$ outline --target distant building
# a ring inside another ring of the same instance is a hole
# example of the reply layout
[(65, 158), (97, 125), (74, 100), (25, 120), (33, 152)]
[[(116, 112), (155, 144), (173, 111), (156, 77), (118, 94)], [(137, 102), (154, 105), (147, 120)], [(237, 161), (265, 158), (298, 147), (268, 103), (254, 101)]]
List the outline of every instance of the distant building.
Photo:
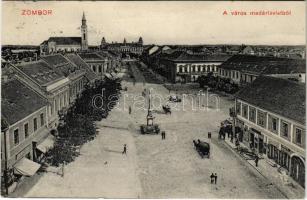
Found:
[(186, 82), (184, 83), (196, 81), (199, 76), (204, 75), (211, 73), (216, 76), (218, 72), (217, 67), (230, 57), (227, 55), (218, 55), (189, 54), (184, 51), (175, 51), (168, 55), (165, 55), (160, 58), (159, 64), (161, 68), (165, 70), (165, 75), (169, 81), (174, 82), (172, 83), (179, 82)]
[(48, 103), (46, 99), (31, 89), (16, 77), (5, 82), (2, 82), (1, 87), (2, 90), (1, 95), (1, 174), (2, 178), (6, 172), (7, 176), (7, 182), (9, 186), (18, 178), (25, 176), (30, 176), (34, 175), (41, 165), (39, 164), (44, 156), (44, 154), (49, 147), (50, 149), (53, 142), (53, 137), (50, 133), (47, 121), (48, 117), (47, 108)]
[(296, 79), (301, 82), (305, 82), (305, 78), (306, 68), (305, 60), (299, 59), (294, 59), (271, 57), (258, 56), (246, 55), (234, 55), (226, 61), (221, 64), (218, 68), (218, 76), (231, 79), (233, 82), (241, 85), (248, 84), (252, 82), (260, 75), (266, 75), (284, 78)]
[(135, 42), (127, 43), (126, 39), (124, 39), (123, 43), (107, 43), (104, 37), (103, 36), (101, 43), (100, 48), (103, 49), (107, 50), (112, 51), (123, 53), (130, 53), (138, 55), (140, 55), (142, 54), (144, 49), (143, 44), (143, 40), (141, 36), (137, 42)]
[(99, 54), (94, 52), (92, 53), (82, 53), (78, 54), (86, 63), (98, 77), (103, 78), (108, 68), (108, 57), (106, 56), (99, 55)]
[(40, 53), (41, 55), (45, 55), (52, 54), (60, 52), (75, 52), (84, 51), (88, 50), (88, 35), (85, 14), (83, 13), (81, 28), (81, 37), (51, 37), (47, 40), (40, 44)]
[(265, 158), (265, 159), (274, 163), (288, 171), (289, 175), (300, 184), (304, 187), (305, 181), (305, 163), (306, 145), (305, 114), (306, 88), (304, 84), (283, 79), (265, 76), (260, 76), (251, 84), (247, 86), (237, 93), (235, 101), (236, 119), (236, 125), (241, 128), (243, 134), (240, 138), (243, 143)]
[(251, 55), (255, 55), (255, 51), (254, 50), (251, 46), (248, 46), (243, 49), (242, 50), (240, 53), (240, 54)]

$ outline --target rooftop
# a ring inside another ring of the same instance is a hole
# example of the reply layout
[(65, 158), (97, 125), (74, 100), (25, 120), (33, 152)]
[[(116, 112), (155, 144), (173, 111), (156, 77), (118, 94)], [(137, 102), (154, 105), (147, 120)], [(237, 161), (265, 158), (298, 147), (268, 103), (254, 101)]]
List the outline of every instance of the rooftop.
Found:
[(306, 67), (305, 60), (299, 59), (280, 58), (276, 57), (255, 56), (253, 55), (234, 55), (225, 62), (220, 65), (220, 68), (232, 70), (235, 70), (248, 72), (260, 74), (280, 74), (301, 73), (305, 73), (306, 69)]
[(23, 64), (16, 65), (16, 67), (28, 76), (37, 83), (42, 86), (45, 85), (49, 85), (47, 84), (52, 83), (55, 81), (64, 77), (60, 72), (54, 69), (45, 62), (43, 60), (39, 60), (39, 61), (23, 63)]
[(45, 44), (49, 42), (56, 42), (57, 45), (81, 45), (81, 37), (50, 37), (48, 40), (43, 42), (42, 44)]
[(4, 83), (3, 82), (1, 87), (2, 91), (1, 95), (2, 101), (1, 105), (2, 113), (2, 118), (6, 119), (7, 122), (11, 125), (23, 119), (31, 114), (36, 111), (47, 105), (47, 101), (42, 97), (26, 86), (26, 85), (16, 78)]
[(278, 114), (282, 116), (296, 121), (302, 123), (300, 124), (305, 124), (305, 100), (306, 95), (305, 91), (306, 89), (304, 84), (293, 81), (267, 76), (259, 76), (253, 83), (247, 86), (241, 90), (236, 94), (236, 97), (249, 103), (271, 112)]
[(93, 80), (98, 78), (96, 74), (94, 73), (83, 59), (81, 59), (81, 57), (76, 54), (73, 53), (67, 54), (64, 56), (77, 66), (81, 68), (82, 69), (86, 70), (86, 75), (85, 75), (89, 80)]
[(183, 51), (175, 51), (163, 58), (177, 62), (200, 62), (205, 61), (203, 62), (210, 61), (218, 61), (222, 62), (227, 60), (230, 56), (225, 54), (188, 54), (187, 52)]
[(103, 60), (106, 59), (102, 57), (96, 53), (79, 53), (78, 55), (84, 60)]
[(42, 59), (50, 65), (54, 67), (59, 71), (66, 77), (69, 76), (70, 73), (74, 72), (79, 69), (78, 68), (72, 64), (69, 60), (62, 55), (60, 54), (56, 54), (54, 55), (50, 55), (41, 57), (41, 59)]

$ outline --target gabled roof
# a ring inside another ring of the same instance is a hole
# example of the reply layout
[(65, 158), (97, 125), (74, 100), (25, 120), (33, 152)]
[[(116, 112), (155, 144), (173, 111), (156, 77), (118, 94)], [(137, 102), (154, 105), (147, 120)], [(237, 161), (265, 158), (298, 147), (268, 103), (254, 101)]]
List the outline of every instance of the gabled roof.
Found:
[(50, 84), (60, 79), (65, 78), (61, 73), (52, 67), (42, 60), (40, 60), (38, 61), (32, 62), (28, 62), (16, 65), (17, 68), (24, 73), (29, 77), (35, 82), (42, 86)]
[(282, 74), (301, 73), (305, 73), (306, 69), (305, 60), (299, 59), (280, 58), (276, 57), (255, 56), (253, 55), (234, 55), (225, 62), (220, 65), (219, 68), (221, 68), (231, 70), (235, 70), (253, 73), (260, 74)]
[(301, 124), (305, 124), (305, 99), (306, 101), (305, 85), (301, 83), (284, 79), (277, 78), (268, 76), (259, 76), (253, 83), (240, 90), (236, 95), (237, 98), (264, 109), (301, 123)]
[(54, 55), (41, 56), (41, 59), (45, 60), (47, 63), (53, 66), (63, 65), (64, 64), (69, 63), (69, 62), (65, 57), (60, 54), (52, 54)]
[(42, 97), (36, 93), (19, 80), (15, 78), (7, 82), (1, 84), (1, 90), (2, 88), (1, 97), (2, 101), (1, 102), (2, 118), (6, 119), (7, 122), (11, 125), (23, 119), (31, 114), (36, 111), (47, 105), (47, 101)]
[(54, 42), (58, 45), (81, 45), (81, 37), (50, 37), (48, 40), (43, 42), (42, 44), (45, 44), (49, 42)]
[(98, 60), (100, 61), (105, 59), (105, 58), (101, 56), (96, 53), (81, 53), (77, 54), (84, 60), (88, 60), (91, 61), (89, 60), (93, 61)]
[(46, 62), (51, 66), (52, 66), (62, 73), (65, 77), (69, 76), (70, 73), (74, 72), (79, 69), (78, 68), (72, 64), (69, 60), (62, 55), (60, 54), (57, 54), (53, 55), (49, 55), (41, 57), (41, 59), (42, 59)]
[(87, 63), (76, 54), (72, 53), (65, 55), (67, 59), (68, 59), (77, 66), (86, 71), (86, 75), (85, 75), (90, 81), (93, 80), (97, 79), (98, 77), (90, 68)]
[(188, 54), (187, 52), (183, 51), (176, 51), (171, 54), (165, 57), (166, 59), (171, 60), (177, 62), (199, 62), (214, 61), (218, 61), (222, 62), (226, 60), (230, 57), (229, 55), (221, 54)]

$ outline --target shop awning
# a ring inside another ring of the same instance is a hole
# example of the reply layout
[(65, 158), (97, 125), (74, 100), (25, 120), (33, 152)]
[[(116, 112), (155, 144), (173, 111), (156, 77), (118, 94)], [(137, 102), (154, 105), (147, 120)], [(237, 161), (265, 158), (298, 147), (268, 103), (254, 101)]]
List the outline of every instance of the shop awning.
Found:
[(45, 153), (54, 146), (54, 136), (50, 135), (43, 141), (43, 142), (38, 145), (37, 146), (36, 148), (43, 153)]
[(40, 167), (41, 165), (30, 160), (24, 157), (25, 158), (23, 158), (15, 164), (14, 169), (14, 173), (26, 176), (33, 176), (37, 171)]

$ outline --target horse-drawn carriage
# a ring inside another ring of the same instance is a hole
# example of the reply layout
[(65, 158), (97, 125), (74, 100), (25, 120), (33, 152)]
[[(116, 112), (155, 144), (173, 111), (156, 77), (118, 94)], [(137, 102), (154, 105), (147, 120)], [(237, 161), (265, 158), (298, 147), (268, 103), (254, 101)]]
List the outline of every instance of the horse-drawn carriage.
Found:
[(210, 158), (210, 144), (206, 142), (202, 141), (201, 142), (198, 138), (197, 142), (196, 140), (193, 140), (193, 143), (196, 150), (198, 152), (202, 159), (203, 158), (205, 157)]
[(171, 95), (169, 98), (169, 101), (172, 102), (181, 102), (181, 98), (179, 96), (175, 95)]
[(167, 114), (169, 114), (167, 113), (171, 114), (171, 109), (169, 105), (163, 105), (162, 108), (166, 115)]

